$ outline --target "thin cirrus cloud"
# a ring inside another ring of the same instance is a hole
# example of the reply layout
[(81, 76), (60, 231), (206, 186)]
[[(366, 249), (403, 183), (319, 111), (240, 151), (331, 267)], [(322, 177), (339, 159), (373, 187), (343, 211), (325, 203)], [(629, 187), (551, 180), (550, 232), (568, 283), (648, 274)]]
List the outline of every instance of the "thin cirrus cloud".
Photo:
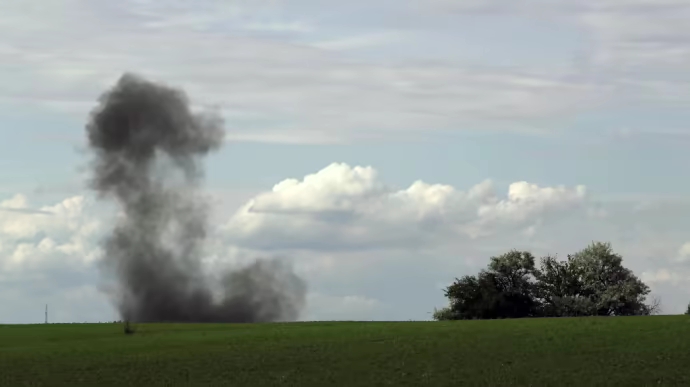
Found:
[[(268, 5), (254, 6), (237, 3), (227, 7), (215, 2), (205, 2), (192, 11), (178, 3), (152, 4), (128, 1), (107, 7), (90, 2), (61, 0), (61, 12), (53, 12), (13, 2), (6, 12), (32, 20), (29, 26), (18, 28), (12, 23), (0, 26), (0, 30), (7, 38), (0, 56), (11, 71), (5, 73), (0, 100), (17, 99), (81, 119), (100, 92), (125, 71), (133, 71), (185, 88), (198, 103), (218, 106), (230, 116), (236, 111), (255, 111), (258, 121), (228, 121), (241, 140), (278, 142), (303, 137), (292, 133), (320, 131), (325, 143), (378, 138), (392, 132), (414, 133), (413, 138), (437, 131), (485, 128), (504, 130), (551, 130), (541, 120), (558, 115), (568, 115), (596, 105), (610, 92), (608, 85), (588, 81), (574, 75), (572, 69), (511, 69), (489, 64), (478, 66), (438, 60), (433, 63), (409, 60), (387, 63), (346, 54), (358, 48), (376, 46), (384, 54), (388, 45), (415, 35), (415, 30), (394, 27), (353, 33), (346, 30), (330, 31), (319, 23), (322, 7), (313, 7), (298, 19), (272, 10)], [(282, 33), (279, 38), (251, 34), (260, 30)], [(251, 131), (259, 125), (264, 132), (254, 137)], [(219, 15), (227, 15), (225, 24), (218, 24)], [(236, 27), (248, 30), (247, 34), (236, 34)], [(276, 123), (264, 125), (268, 117)], [(289, 32), (301, 31), (295, 38)]]

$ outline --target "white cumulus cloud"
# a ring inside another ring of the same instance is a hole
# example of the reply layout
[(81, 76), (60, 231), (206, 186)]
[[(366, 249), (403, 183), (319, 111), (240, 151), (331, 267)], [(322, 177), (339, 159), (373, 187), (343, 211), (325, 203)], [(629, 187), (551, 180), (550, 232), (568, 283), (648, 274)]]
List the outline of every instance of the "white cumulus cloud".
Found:
[(405, 189), (396, 189), (381, 181), (373, 168), (334, 163), (301, 179), (287, 179), (275, 185), (271, 191), (260, 194), (241, 207), (225, 225), (225, 230), (235, 243), (262, 249), (299, 248), (326, 249), (341, 248), (347, 249), (421, 246), (450, 239), (474, 238), (532, 225), (537, 222), (552, 219), (552, 215), (580, 206), (586, 199), (585, 187), (542, 187), (522, 181), (511, 184), (505, 197), (498, 195), (493, 183), (487, 179), (464, 192), (451, 186), (417, 181)]
[(7, 276), (13, 271), (39, 267), (43, 265), (60, 265), (88, 263), (95, 261), (98, 257), (97, 238), (100, 234), (102, 225), (95, 215), (89, 212), (89, 204), (83, 196), (70, 197), (54, 205), (44, 206), (39, 209), (32, 209), (26, 196), (19, 194), (0, 203), (0, 210), (7, 209), (11, 211), (0, 211), (0, 265)]

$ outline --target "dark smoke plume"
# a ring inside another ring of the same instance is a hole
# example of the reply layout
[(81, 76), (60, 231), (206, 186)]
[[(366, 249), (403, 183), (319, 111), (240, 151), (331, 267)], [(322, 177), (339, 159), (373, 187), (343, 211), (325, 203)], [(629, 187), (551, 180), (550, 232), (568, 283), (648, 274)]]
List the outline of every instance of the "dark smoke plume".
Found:
[(207, 201), (198, 188), (203, 176), (199, 162), (201, 157), (221, 146), (224, 138), (223, 122), (218, 115), (192, 113), (184, 92), (144, 80), (131, 74), (124, 74), (114, 87), (100, 97), (98, 106), (92, 111), (87, 128), (89, 144), (95, 155), (91, 185), (103, 197), (116, 199), (123, 214), (104, 243), (105, 251), (103, 269), (117, 280), (117, 293), (113, 295), (122, 318), (136, 322), (251, 322), (295, 320), (304, 304), (306, 285), (287, 266), (278, 261), (261, 260), (243, 269), (224, 274), (222, 281), (214, 281), (204, 274), (201, 262), (202, 249), (207, 230)]

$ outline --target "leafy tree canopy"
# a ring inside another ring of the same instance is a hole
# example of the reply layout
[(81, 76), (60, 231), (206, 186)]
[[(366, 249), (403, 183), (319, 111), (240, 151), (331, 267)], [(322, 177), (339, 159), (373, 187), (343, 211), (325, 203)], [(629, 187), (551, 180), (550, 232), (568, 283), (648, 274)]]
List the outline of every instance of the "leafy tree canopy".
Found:
[(609, 243), (595, 242), (579, 252), (567, 256), (567, 260), (559, 261), (554, 257), (548, 256), (541, 259), (539, 269), (535, 264), (535, 258), (530, 252), (513, 250), (500, 256), (491, 257), (487, 269), (481, 271), (475, 276), (467, 275), (458, 279), (444, 291), (450, 302), (449, 307), (435, 312), (434, 317), (438, 319), (483, 319), (533, 317), (649, 315), (655, 310), (644, 302), (651, 289), (622, 264), (622, 257), (614, 253)]

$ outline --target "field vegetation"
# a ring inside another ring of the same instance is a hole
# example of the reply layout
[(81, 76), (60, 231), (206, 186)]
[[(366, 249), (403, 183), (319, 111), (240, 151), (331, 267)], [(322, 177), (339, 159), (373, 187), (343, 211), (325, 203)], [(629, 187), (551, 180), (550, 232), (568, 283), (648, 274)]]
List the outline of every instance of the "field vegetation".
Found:
[(0, 326), (0, 385), (9, 386), (327, 386), (623, 386), (690, 386), (690, 316), (673, 316), (546, 318), (427, 322), (342, 322), (247, 324), (135, 324), (135, 334), (124, 335), (122, 324), (56, 324)]

